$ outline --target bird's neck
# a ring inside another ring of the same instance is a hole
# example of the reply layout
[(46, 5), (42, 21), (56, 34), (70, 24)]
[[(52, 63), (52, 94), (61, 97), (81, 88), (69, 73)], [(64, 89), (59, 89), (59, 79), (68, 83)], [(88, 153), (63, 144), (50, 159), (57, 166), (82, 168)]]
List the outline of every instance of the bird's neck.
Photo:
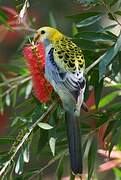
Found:
[(61, 32), (57, 32), (55, 33), (51, 36), (50, 40), (53, 44), (53, 42), (61, 40), (63, 38), (63, 34), (59, 33)]

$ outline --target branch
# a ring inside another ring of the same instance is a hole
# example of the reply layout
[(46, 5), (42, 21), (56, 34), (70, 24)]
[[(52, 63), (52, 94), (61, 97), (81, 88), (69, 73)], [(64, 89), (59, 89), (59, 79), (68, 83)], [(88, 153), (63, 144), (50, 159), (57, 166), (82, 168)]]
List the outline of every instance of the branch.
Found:
[(93, 63), (88, 67), (85, 69), (85, 74), (89, 74), (87, 73), (101, 61), (104, 54), (100, 57)]
[(36, 127), (38, 123), (47, 117), (49, 113), (51, 113), (55, 108), (58, 101), (57, 99), (57, 101), (50, 105), (50, 106), (47, 111), (43, 114), (42, 115), (29, 129), (28, 131), (23, 137), (21, 141), (17, 146), (15, 151), (8, 161), (5, 163), (4, 164), (4, 165), (0, 171), (0, 177), (2, 177), (2, 176), (5, 172), (6, 170), (14, 159), (17, 153), (28, 138), (32, 132), (35, 127)]

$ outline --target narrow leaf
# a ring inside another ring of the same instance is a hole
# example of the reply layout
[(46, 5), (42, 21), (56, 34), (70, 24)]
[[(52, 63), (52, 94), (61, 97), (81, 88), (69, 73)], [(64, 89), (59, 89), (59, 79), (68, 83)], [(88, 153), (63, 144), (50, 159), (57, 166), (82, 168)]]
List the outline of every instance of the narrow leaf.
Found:
[(116, 91), (114, 92), (113, 92), (107, 95), (103, 98), (101, 99), (98, 107), (101, 108), (107, 105), (117, 97), (119, 93), (120, 92)]
[(49, 13), (50, 25), (55, 28), (57, 27), (57, 26), (54, 16), (52, 12)]
[(101, 14), (98, 12), (84, 12), (82, 13), (76, 14), (68, 16), (66, 17), (70, 19), (71, 19), (75, 22), (77, 22), (87, 19), (87, 18), (99, 15)]
[(30, 158), (30, 155), (29, 150), (30, 144), (28, 143), (26, 143), (25, 147), (24, 145), (23, 156), (24, 162), (28, 163)]
[(117, 54), (121, 47), (121, 35), (120, 35), (117, 41), (113, 47), (112, 47), (103, 54), (99, 59), (100, 59), (99, 68), (99, 80), (101, 80), (104, 76), (106, 71), (106, 67), (110, 64), (113, 59)]
[(108, 34), (101, 32), (81, 32), (77, 34), (77, 32), (75, 37), (79, 37), (80, 38), (89, 40), (97, 42), (100, 41), (114, 41), (117, 39)]
[(14, 108), (16, 104), (17, 94), (17, 88), (15, 88), (12, 92), (12, 105)]
[(76, 26), (79, 28), (84, 27), (91, 25), (95, 23), (101, 19), (102, 15), (95, 15), (97, 16), (93, 16), (79, 22), (79, 24), (78, 22)]
[(47, 123), (39, 122), (38, 125), (40, 128), (48, 130), (54, 128), (52, 126)]
[(22, 175), (24, 162), (23, 156), (23, 152), (21, 152), (18, 158), (15, 169), (15, 173), (20, 175), (21, 173)]
[(55, 155), (55, 148), (56, 138), (52, 137), (49, 139), (49, 143), (51, 151), (53, 155), (54, 157)]
[(88, 180), (90, 180), (91, 177), (94, 169), (94, 165), (96, 157), (97, 152), (96, 154), (97, 150), (97, 141), (96, 137), (93, 137), (90, 147), (88, 154)]
[(5, 100), (7, 106), (11, 106), (10, 105), (11, 100), (10, 102), (10, 96), (11, 95), (7, 94)]
[(114, 24), (107, 26), (103, 28), (103, 31), (107, 31), (111, 30), (117, 26), (119, 24)]
[(64, 157), (60, 158), (57, 169), (57, 173), (56, 171), (57, 175), (57, 179), (60, 180), (62, 179), (63, 171), (64, 170), (63, 163), (63, 158)]
[(31, 93), (32, 89), (32, 81), (30, 81), (27, 86), (25, 92), (25, 99), (29, 99), (28, 98)]

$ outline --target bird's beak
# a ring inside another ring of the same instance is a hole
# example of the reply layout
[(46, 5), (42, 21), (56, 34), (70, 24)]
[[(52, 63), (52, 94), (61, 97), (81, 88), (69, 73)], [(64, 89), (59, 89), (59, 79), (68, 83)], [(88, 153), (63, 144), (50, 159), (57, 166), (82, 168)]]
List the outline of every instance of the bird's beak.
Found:
[(40, 33), (36, 32), (33, 39), (32, 44), (35, 45), (37, 44), (39, 39), (40, 39)]

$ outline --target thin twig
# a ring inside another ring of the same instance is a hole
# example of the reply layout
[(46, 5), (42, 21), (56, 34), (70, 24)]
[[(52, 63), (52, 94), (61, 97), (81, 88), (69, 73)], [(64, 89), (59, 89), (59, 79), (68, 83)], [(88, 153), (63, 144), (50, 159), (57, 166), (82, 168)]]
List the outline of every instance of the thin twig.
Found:
[(101, 56), (93, 63), (91, 65), (85, 69), (85, 74), (89, 74), (87, 73), (94, 67), (101, 61), (103, 56), (104, 56), (104, 54)]
[[(17, 88), (20, 85), (30, 80), (31, 79), (31, 76), (28, 77), (26, 78), (23, 78), (22, 79), (19, 77), (14, 79), (15, 80), (15, 82), (13, 83), (13, 80), (11, 79), (4, 83), (1, 83), (0, 86), (1, 87), (1, 84), (2, 84), (3, 87), (4, 85), (8, 85), (9, 87), (4, 93), (0, 95), (0, 98), (4, 97), (6, 95), (9, 94), (13, 89)], [(17, 79), (20, 81), (17, 81)], [(11, 81), (11, 84), (10, 84), (10, 81)], [(19, 80), (19, 78), (21, 79)], [(11, 81), (12, 80), (12, 81)], [(16, 81), (17, 81), (17, 82)]]
[(5, 172), (6, 170), (14, 159), (17, 153), (28, 138), (32, 132), (35, 127), (36, 127), (38, 123), (47, 117), (49, 113), (53, 111), (56, 106), (57, 102), (58, 101), (54, 102), (52, 103), (54, 104), (51, 104), (47, 111), (43, 114), (42, 115), (29, 129), (28, 131), (24, 136), (21, 141), (16, 148), (15, 152), (13, 154), (10, 158), (5, 164), (4, 162), (4, 165), (0, 171), (0, 177), (2, 177), (2, 176)]
[(5, 96), (10, 93), (13, 89), (17, 88), (17, 85), (14, 85), (12, 86), (4, 92), (4, 93), (0, 95), (0, 99), (1, 98)]
[(5, 82), (1, 83), (0, 82), (0, 87), (8, 85), (10, 85), (10, 83), (14, 83), (12, 82), (17, 81), (17, 83), (21, 83), (23, 79), (27, 79), (27, 80), (31, 79), (31, 76), (26, 75), (24, 76), (20, 76), (9, 79), (8, 78)]

